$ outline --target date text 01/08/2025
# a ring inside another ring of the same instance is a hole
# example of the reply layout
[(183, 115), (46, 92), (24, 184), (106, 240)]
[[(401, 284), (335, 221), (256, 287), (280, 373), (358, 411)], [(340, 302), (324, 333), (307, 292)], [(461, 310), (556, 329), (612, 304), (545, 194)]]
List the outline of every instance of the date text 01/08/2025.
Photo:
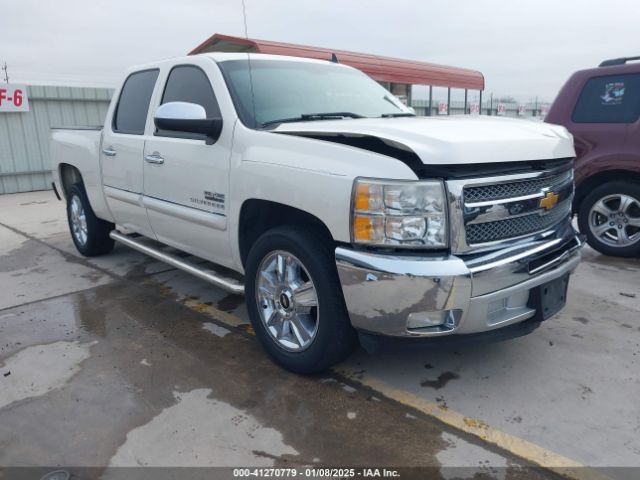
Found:
[(339, 479), (362, 478), (400, 478), (400, 472), (394, 469), (378, 468), (338, 468), (309, 467), (305, 468), (238, 468), (233, 470), (233, 478), (252, 477), (271, 478), (269, 477), (284, 478), (288, 477), (293, 478), (297, 477), (304, 478), (324, 478)]

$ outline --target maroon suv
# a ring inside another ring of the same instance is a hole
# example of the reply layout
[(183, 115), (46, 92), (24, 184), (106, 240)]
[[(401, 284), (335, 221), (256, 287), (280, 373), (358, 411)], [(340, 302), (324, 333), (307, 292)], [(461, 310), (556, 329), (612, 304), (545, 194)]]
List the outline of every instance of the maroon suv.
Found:
[(598, 67), (577, 72), (571, 76), (559, 93), (548, 114), (545, 121), (565, 126), (573, 134), (577, 156), (575, 164), (576, 195), (574, 201), (574, 211), (578, 216), (579, 230), (587, 236), (588, 243), (595, 249), (605, 254), (628, 257), (640, 255), (640, 63), (628, 63), (640, 57), (607, 60)]

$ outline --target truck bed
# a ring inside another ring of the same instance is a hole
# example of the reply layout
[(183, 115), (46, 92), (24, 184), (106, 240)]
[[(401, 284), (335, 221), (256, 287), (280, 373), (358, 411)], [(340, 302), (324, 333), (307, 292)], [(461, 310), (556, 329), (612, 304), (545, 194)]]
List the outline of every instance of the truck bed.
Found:
[(50, 146), (52, 175), (58, 191), (64, 194), (61, 181), (61, 175), (64, 169), (73, 167), (82, 173), (82, 177), (85, 189), (95, 213), (99, 218), (110, 220), (111, 216), (107, 208), (103, 194), (100, 161), (100, 155), (102, 132), (102, 126), (79, 126), (76, 127), (53, 128), (51, 132), (51, 141)]

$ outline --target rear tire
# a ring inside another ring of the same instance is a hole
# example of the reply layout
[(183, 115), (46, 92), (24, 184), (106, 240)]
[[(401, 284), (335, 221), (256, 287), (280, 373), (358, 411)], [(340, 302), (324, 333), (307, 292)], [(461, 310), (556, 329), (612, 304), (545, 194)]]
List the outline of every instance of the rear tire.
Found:
[(72, 239), (78, 251), (83, 255), (89, 257), (102, 255), (110, 252), (114, 246), (114, 240), (109, 237), (109, 233), (115, 228), (114, 224), (100, 219), (95, 216), (90, 204), (83, 183), (76, 183), (69, 188), (67, 198), (67, 217)]
[(640, 255), (640, 185), (623, 181), (614, 181), (602, 185), (594, 189), (583, 199), (578, 212), (578, 222), (580, 231), (587, 236), (587, 240), (590, 246), (601, 253), (606, 255), (624, 257), (632, 257)]
[(357, 337), (355, 331), (351, 326), (335, 264), (333, 249), (328, 242), (323, 242), (320, 235), (309, 229), (291, 226), (284, 226), (269, 230), (258, 239), (250, 251), (246, 263), (245, 281), (246, 303), (254, 330), (263, 347), (278, 364), (295, 373), (306, 374), (320, 372), (345, 359), (355, 348)]

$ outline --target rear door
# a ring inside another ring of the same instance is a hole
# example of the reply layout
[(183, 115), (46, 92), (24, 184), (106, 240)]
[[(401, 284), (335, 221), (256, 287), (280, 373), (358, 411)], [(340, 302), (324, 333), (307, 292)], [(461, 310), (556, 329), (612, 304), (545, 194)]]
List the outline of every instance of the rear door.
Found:
[(147, 236), (153, 237), (153, 233), (142, 202), (143, 186), (143, 157), (147, 119), (150, 103), (159, 74), (158, 68), (131, 73), (124, 82), (112, 115), (112, 122), (104, 126), (100, 157), (104, 190), (108, 205), (117, 224)]
[[(224, 122), (220, 138), (213, 145), (200, 135), (155, 130), (153, 136), (146, 140), (144, 170), (144, 201), (152, 227), (159, 241), (223, 265), (229, 265), (231, 258), (227, 231), (228, 185), (232, 135), (232, 122)], [(222, 116), (214, 90), (217, 81), (219, 88), (223, 88), (221, 75), (215, 63), (207, 58), (194, 58), (193, 63), (173, 65), (163, 71), (164, 85), (162, 91), (157, 95), (155, 108), (165, 103), (178, 101), (197, 104), (203, 106), (208, 118)]]

